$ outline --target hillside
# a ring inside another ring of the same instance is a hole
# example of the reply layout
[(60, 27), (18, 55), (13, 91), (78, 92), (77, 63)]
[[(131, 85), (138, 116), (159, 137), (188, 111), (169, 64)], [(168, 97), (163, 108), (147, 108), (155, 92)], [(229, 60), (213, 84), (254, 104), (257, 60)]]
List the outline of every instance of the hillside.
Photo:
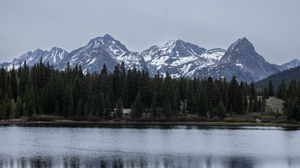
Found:
[(272, 81), (274, 88), (277, 88), (282, 81), (283, 80), (287, 83), (292, 80), (300, 80), (300, 66), (295, 68), (294, 68), (283, 71), (280, 72), (270, 76), (267, 78), (257, 82), (256, 85), (257, 87), (262, 88), (266, 87), (268, 85), (269, 81)]

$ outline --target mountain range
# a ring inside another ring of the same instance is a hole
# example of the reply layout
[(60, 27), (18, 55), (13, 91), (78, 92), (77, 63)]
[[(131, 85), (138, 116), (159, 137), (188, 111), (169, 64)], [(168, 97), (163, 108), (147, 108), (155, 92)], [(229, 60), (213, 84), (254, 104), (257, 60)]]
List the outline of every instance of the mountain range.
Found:
[(108, 71), (112, 72), (117, 64), (124, 62), (125, 67), (128, 69), (136, 68), (140, 70), (147, 70), (152, 77), (158, 70), (162, 76), (166, 76), (167, 72), (173, 78), (185, 77), (194, 78), (206, 78), (210, 76), (214, 78), (223, 78), (230, 79), (234, 74), (238, 80), (250, 82), (254, 81), (258, 81), (278, 72), (298, 66), (300, 66), (300, 61), (296, 59), (282, 65), (269, 64), (255, 49), (252, 43), (246, 37), (239, 39), (226, 49), (219, 48), (207, 49), (191, 43), (180, 40), (171, 40), (160, 46), (155, 45), (141, 52), (134, 52), (127, 49), (125, 45), (111, 36), (107, 34), (102, 37), (97, 37), (89, 41), (86, 45), (74, 50), (70, 52), (54, 46), (50, 51), (38, 49), (26, 53), (16, 58), (11, 62), (2, 63), (1, 66), (7, 69), (17, 68), (26, 61), (27, 65), (32, 66), (41, 60), (52, 65), (59, 70), (64, 70), (68, 62), (71, 67), (78, 65), (82, 67), (84, 73), (99, 72), (105, 63)]

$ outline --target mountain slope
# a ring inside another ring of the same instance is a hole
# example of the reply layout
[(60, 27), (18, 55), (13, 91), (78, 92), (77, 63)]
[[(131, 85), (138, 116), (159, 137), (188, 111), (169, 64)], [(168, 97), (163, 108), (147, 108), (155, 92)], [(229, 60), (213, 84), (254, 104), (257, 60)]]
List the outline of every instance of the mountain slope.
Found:
[(300, 60), (296, 59), (293, 59), (293, 60), (284, 64), (280, 65), (281, 69), (284, 70), (294, 68), (300, 66)]
[(300, 80), (300, 67), (296, 67), (296, 68), (289, 69), (272, 75), (267, 78), (257, 82), (256, 85), (258, 87), (263, 88), (267, 86), (268, 86), (269, 81), (272, 81), (274, 88), (277, 88), (283, 80), (287, 83), (292, 80)]

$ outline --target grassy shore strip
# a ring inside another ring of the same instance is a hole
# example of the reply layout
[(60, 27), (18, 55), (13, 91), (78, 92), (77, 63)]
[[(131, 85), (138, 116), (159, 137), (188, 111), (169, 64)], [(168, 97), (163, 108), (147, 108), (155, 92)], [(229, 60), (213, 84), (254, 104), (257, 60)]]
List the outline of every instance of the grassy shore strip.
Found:
[(84, 126), (82, 127), (95, 126), (131, 126), (129, 125), (138, 126), (227, 126), (231, 127), (250, 126), (256, 126), (277, 127), (281, 127), (300, 128), (300, 124), (280, 123), (267, 123), (245, 122), (210, 122), (212, 121), (206, 122), (207, 121), (201, 122), (144, 122), (122, 121), (84, 121), (62, 120), (57, 120), (55, 121), (40, 121), (22, 122), (0, 121), (0, 126)]

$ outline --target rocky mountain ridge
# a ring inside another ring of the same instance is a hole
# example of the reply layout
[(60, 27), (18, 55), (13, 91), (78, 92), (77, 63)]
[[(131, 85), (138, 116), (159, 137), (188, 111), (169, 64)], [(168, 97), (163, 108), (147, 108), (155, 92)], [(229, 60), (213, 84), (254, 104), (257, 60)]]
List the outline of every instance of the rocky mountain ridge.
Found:
[(127, 49), (125, 45), (111, 36), (107, 34), (102, 37), (97, 37), (89, 41), (86, 45), (72, 51), (68, 52), (58, 47), (54, 47), (49, 51), (39, 49), (25, 53), (11, 62), (0, 65), (8, 69), (17, 68), (26, 61), (27, 65), (32, 66), (40, 61), (41, 58), (43, 62), (53, 65), (57, 70), (64, 70), (68, 62), (72, 68), (77, 65), (82, 67), (84, 73), (91, 72), (99, 72), (105, 63), (108, 71), (112, 72), (117, 64), (124, 62), (125, 68), (130, 69), (135, 68), (148, 71), (151, 76), (159, 71), (161, 75), (166, 76), (167, 72), (173, 78), (185, 77), (194, 78), (205, 78), (209, 76), (216, 78), (224, 78), (229, 79), (234, 75), (240, 80), (249, 82), (256, 81), (263, 79), (282, 70), (300, 65), (300, 60), (294, 60), (281, 66), (268, 63), (261, 55), (257, 53), (252, 43), (246, 37), (236, 40), (227, 50), (219, 48), (210, 49), (206, 49), (197, 45), (181, 40), (171, 40), (160, 46), (155, 45), (141, 52), (134, 52)]

